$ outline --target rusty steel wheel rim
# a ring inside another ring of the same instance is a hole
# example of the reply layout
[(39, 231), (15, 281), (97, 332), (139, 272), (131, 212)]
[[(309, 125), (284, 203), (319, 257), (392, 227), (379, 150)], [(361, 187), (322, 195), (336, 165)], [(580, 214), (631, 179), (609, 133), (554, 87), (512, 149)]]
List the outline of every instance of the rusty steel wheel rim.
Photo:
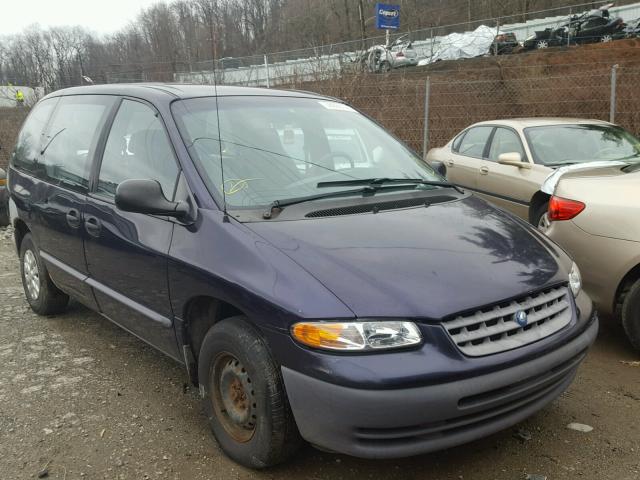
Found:
[(236, 442), (245, 443), (252, 439), (256, 429), (257, 417), (256, 407), (257, 406), (253, 384), (245, 367), (236, 357), (228, 353), (219, 354), (214, 363), (211, 375), (211, 386), (213, 407), (215, 414), (225, 430)]

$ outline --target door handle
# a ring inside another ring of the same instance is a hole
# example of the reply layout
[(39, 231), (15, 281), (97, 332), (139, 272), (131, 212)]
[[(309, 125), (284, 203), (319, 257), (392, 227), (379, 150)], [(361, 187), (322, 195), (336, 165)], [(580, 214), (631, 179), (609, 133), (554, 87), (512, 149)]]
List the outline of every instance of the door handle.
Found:
[(85, 229), (90, 236), (97, 238), (100, 236), (101, 228), (101, 224), (97, 217), (90, 216), (86, 218), (84, 223)]
[(79, 227), (81, 222), (79, 211), (75, 209), (70, 209), (66, 214), (66, 219), (67, 223), (70, 227), (75, 229)]
[(487, 175), (489, 172), (489, 167), (485, 166), (481, 166), (480, 169), (480, 174), (483, 175)]
[(448, 159), (450, 160), (447, 160), (446, 164), (448, 165), (446, 166), (453, 167), (454, 165), (454, 161), (452, 159)]

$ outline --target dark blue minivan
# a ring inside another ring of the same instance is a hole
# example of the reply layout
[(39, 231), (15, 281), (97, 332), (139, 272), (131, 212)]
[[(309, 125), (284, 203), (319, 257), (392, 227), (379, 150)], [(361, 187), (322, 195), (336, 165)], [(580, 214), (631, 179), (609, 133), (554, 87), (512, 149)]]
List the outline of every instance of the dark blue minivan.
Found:
[(42, 99), (32, 110), (20, 134), (9, 168), (10, 210), (26, 298), (34, 311), (45, 316), (63, 311), (71, 296), (183, 364), (199, 390), (213, 433), (224, 451), (239, 463), (256, 468), (277, 464), (293, 454), (303, 439), (319, 448), (372, 459), (413, 455), (462, 444), (515, 424), (548, 404), (568, 387), (595, 337), (599, 324), (574, 263), (563, 251), (524, 222), (449, 183), (376, 123), (338, 100), (304, 92), (230, 87), (151, 85), (85, 86), (58, 91)]

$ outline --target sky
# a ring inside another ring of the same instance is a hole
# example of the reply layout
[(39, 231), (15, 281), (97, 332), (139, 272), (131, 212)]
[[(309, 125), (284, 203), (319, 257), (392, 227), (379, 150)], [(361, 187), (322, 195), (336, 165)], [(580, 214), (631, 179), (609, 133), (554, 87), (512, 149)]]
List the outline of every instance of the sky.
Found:
[(0, 17), (0, 36), (18, 33), (31, 24), (38, 23), (43, 27), (71, 25), (81, 25), (94, 32), (100, 34), (112, 33), (125, 26), (136, 17), (142, 8), (155, 3), (159, 3), (162, 0), (10, 0), (2, 10)]

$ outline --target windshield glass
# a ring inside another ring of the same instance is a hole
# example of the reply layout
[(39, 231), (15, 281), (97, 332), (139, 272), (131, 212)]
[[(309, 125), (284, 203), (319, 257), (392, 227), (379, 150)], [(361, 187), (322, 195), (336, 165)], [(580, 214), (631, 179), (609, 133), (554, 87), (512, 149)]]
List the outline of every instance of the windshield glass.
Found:
[(525, 128), (525, 133), (535, 162), (544, 165), (559, 166), (567, 164), (591, 162), (596, 161), (621, 160), (629, 162), (635, 162), (640, 161), (640, 141), (621, 127), (609, 125), (581, 124), (573, 125), (555, 125)]
[[(172, 108), (178, 127), (191, 155), (214, 196), (221, 198), (223, 187), (228, 208), (254, 208), (267, 205), (276, 200), (314, 195), (353, 188), (344, 185), (318, 189), (318, 182), (325, 182), (377, 178), (405, 178), (441, 181), (440, 177), (418, 157), (375, 123), (348, 106), (337, 102), (307, 98), (246, 96), (242, 97), (219, 97), (218, 108), (220, 121), (218, 126), (215, 97), (197, 98), (175, 102)], [(435, 186), (420, 185), (415, 188), (431, 189)]]

